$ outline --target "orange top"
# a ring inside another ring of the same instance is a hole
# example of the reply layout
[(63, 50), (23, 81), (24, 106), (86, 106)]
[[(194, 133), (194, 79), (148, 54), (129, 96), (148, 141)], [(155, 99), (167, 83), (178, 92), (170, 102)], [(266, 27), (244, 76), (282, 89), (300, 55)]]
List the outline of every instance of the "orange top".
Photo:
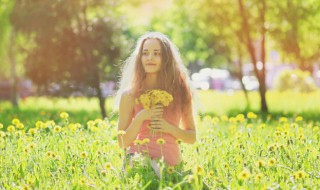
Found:
[[(143, 154), (147, 153), (149, 157), (153, 159), (158, 158), (164, 157), (164, 161), (169, 165), (176, 165), (181, 162), (179, 145), (176, 141), (175, 137), (168, 133), (164, 133), (160, 132), (154, 133), (148, 127), (150, 120), (143, 121), (143, 123), (138, 134), (136, 139), (142, 140), (147, 138), (151, 141), (148, 144), (136, 145), (133, 143), (130, 145), (127, 151), (127, 154), (138, 152)], [(168, 108), (164, 108), (163, 116), (166, 120), (166, 121), (174, 126), (179, 127), (181, 116), (181, 111), (169, 111)], [(133, 119), (137, 114), (137, 113), (143, 109), (142, 104), (137, 104), (134, 106)], [(165, 143), (161, 145), (157, 143), (158, 138), (163, 138), (165, 141)]]

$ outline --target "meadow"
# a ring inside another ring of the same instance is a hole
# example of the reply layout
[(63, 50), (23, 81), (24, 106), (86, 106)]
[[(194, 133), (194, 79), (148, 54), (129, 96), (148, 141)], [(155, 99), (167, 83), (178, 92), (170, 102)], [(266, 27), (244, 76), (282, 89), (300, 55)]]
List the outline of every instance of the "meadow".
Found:
[(95, 99), (77, 98), (64, 99), (54, 98), (28, 98), (22, 101), (19, 109), (14, 109), (6, 102), (0, 102), (0, 151), (0, 189), (158, 189), (308, 189), (320, 189), (320, 183), (320, 152), (319, 148), (320, 134), (320, 122), (319, 118), (320, 108), (319, 92), (308, 94), (285, 93), (269, 92), (267, 96), (269, 103), (270, 114), (263, 116), (258, 113), (259, 101), (258, 94), (253, 92), (248, 95), (251, 101), (249, 109), (241, 92), (232, 92), (226, 93), (206, 91), (198, 93), (203, 105), (197, 118), (197, 142), (192, 145), (181, 143), (181, 150), (183, 161), (181, 165), (174, 167), (165, 166), (161, 160), (158, 161), (162, 176), (159, 180), (149, 165), (148, 160), (141, 157), (136, 157), (134, 166), (123, 169), (124, 150), (118, 147), (117, 140), (117, 113), (111, 111), (113, 104), (113, 99), (109, 98), (106, 104), (108, 109), (109, 117), (104, 119), (99, 119), (98, 103)]

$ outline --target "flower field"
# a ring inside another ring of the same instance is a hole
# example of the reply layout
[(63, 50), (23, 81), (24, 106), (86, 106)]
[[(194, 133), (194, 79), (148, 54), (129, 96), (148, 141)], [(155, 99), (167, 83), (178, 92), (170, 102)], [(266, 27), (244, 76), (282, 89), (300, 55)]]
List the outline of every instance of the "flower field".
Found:
[(305, 188), (316, 189), (320, 188), (320, 177), (319, 168), (320, 162), (319, 143), (320, 137), (319, 122), (307, 122), (301, 117), (290, 118), (282, 117), (277, 121), (270, 118), (263, 123), (256, 114), (250, 112), (246, 115), (239, 114), (233, 118), (225, 115), (217, 117), (206, 116), (198, 120), (198, 142), (192, 145), (181, 143), (181, 147), (184, 163), (176, 167), (166, 167), (159, 159), (158, 163), (161, 169), (162, 178), (158, 179), (146, 160), (142, 157), (137, 158), (133, 167), (121, 168), (125, 152), (118, 147), (116, 138), (117, 134), (115, 120), (90, 120), (85, 125), (69, 122), (69, 115), (65, 112), (61, 112), (58, 120), (39, 121), (27, 129), (19, 119), (14, 119), (5, 131), (0, 131), (0, 187), (7, 189), (126, 189), (153, 189), (158, 187), (169, 189), (236, 189), (241, 187), (251, 189), (276, 189)]
[[(259, 114), (251, 112), (232, 114), (203, 114), (197, 118), (197, 143), (190, 145), (179, 141), (183, 161), (181, 165), (173, 167), (165, 166), (161, 160), (156, 161), (160, 167), (162, 178), (158, 178), (150, 166), (149, 160), (140, 155), (135, 155), (133, 167), (127, 165), (123, 169), (124, 151), (117, 146), (117, 135), (123, 134), (116, 131), (117, 121), (116, 113), (103, 120), (99, 119), (99, 112), (92, 106), (92, 102), (83, 104), (73, 100), (67, 103), (58, 101), (51, 105), (44, 102), (51, 102), (44, 99), (37, 99), (37, 106), (33, 103), (22, 103), (20, 110), (15, 110), (1, 102), (0, 112), (0, 189), (159, 189), (304, 189), (320, 189), (320, 150), (319, 146), (320, 136), (320, 121), (314, 117), (308, 120), (308, 115), (303, 115), (307, 109), (296, 111), (303, 114), (279, 115), (278, 107), (274, 107), (270, 114), (263, 119)], [(314, 107), (309, 106), (310, 113), (317, 113), (318, 105), (314, 98)], [(294, 113), (295, 106), (287, 103), (287, 113)], [(272, 99), (269, 105), (281, 105), (276, 100)], [(75, 105), (86, 108), (85, 111), (76, 109)], [(217, 101), (209, 101), (215, 106), (219, 105)], [(305, 105), (310, 100), (306, 99), (301, 105)], [(232, 100), (238, 105), (238, 100)], [(148, 142), (141, 142), (141, 146)], [(110, 107), (110, 102), (106, 103)]]

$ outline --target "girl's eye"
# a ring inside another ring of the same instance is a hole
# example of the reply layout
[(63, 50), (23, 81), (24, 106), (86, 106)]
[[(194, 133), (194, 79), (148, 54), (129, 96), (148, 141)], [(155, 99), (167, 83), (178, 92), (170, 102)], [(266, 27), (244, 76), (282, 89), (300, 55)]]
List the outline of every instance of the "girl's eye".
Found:
[(155, 52), (154, 55), (156, 56), (160, 56), (160, 53), (159, 52)]
[(148, 55), (148, 53), (147, 52), (143, 52), (142, 56), (143, 55)]

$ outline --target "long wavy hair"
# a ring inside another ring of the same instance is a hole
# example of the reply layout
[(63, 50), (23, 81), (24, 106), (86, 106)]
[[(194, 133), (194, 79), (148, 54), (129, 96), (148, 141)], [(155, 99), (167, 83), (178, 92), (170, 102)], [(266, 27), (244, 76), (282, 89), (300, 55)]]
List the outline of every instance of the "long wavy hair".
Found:
[(170, 41), (168, 37), (163, 34), (159, 32), (148, 32), (140, 37), (133, 52), (126, 61), (122, 69), (122, 73), (119, 84), (119, 88), (116, 95), (115, 107), (118, 108), (121, 96), (125, 91), (129, 91), (132, 96), (137, 97), (146, 90), (144, 84), (146, 78), (146, 74), (143, 67), (141, 60), (142, 54), (142, 49), (144, 44), (147, 39), (156, 39), (160, 42), (161, 46), (161, 57), (162, 63), (159, 72), (157, 76), (158, 78), (157, 89), (167, 90), (166, 91), (173, 95), (173, 105), (169, 107), (175, 110), (178, 108), (183, 109), (192, 103), (192, 98), (195, 91), (190, 84), (190, 80), (187, 69), (184, 65), (180, 55), (179, 51), (174, 44)]

